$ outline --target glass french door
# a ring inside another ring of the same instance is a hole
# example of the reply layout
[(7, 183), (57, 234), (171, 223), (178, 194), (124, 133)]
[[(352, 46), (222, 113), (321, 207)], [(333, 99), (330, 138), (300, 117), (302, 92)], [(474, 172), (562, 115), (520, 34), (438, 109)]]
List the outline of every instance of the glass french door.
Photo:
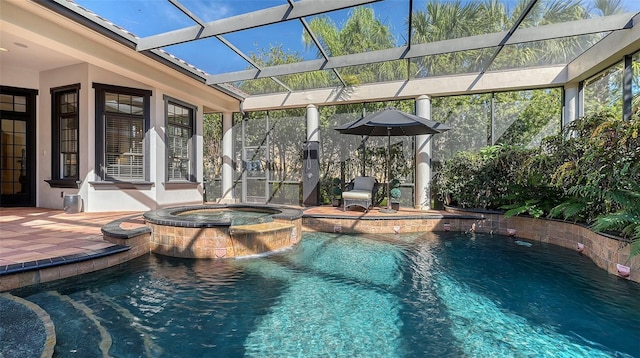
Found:
[(35, 206), (35, 160), (35, 91), (1, 87), (0, 93), (0, 206), (4, 207), (19, 206)]

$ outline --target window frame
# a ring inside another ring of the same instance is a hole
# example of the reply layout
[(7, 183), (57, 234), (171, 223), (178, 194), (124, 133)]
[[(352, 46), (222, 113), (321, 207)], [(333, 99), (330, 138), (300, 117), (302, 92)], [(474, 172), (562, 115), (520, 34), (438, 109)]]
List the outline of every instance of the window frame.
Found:
[[(164, 140), (165, 144), (165, 184), (182, 184), (197, 183), (196, 170), (197, 170), (196, 163), (195, 136), (196, 130), (196, 123), (197, 107), (188, 103), (166, 95), (162, 96), (164, 101), (165, 125), (165, 136)], [(188, 129), (189, 133), (188, 143), (189, 175), (188, 179), (170, 179), (169, 141), (170, 137), (169, 128), (170, 125), (174, 125), (178, 127)], [(189, 125), (170, 124), (169, 119), (169, 106), (172, 105), (186, 109), (189, 113)]]
[[(82, 182), (80, 179), (80, 161), (81, 157), (80, 148), (80, 136), (79, 132), (80, 118), (80, 93), (81, 85), (79, 83), (70, 85), (53, 88), (50, 89), (51, 103), (51, 128), (52, 132), (51, 147), (51, 179), (47, 181), (51, 187), (60, 188), (78, 188)], [(72, 116), (76, 126), (76, 158), (77, 172), (75, 177), (63, 177), (61, 170), (61, 132), (61, 120), (63, 115), (68, 118)], [(60, 109), (61, 101), (62, 96), (69, 93), (74, 93), (76, 97), (76, 110), (71, 114), (67, 113), (63, 114)]]
[[(150, 145), (149, 141), (150, 119), (150, 106), (152, 91), (148, 90), (97, 83), (92, 83), (95, 90), (95, 120), (96, 124), (95, 153), (96, 182), (92, 182), (93, 185), (105, 184), (109, 185), (116, 184), (121, 184), (123, 188), (138, 187), (135, 185), (141, 185), (148, 188), (154, 184), (150, 180)], [(106, 168), (106, 131), (107, 115), (111, 115), (126, 118), (126, 117), (142, 119), (143, 125), (143, 177), (139, 180), (121, 180), (107, 175)], [(112, 93), (133, 96), (139, 96), (143, 98), (143, 112), (141, 115), (116, 113), (106, 111), (106, 93)]]

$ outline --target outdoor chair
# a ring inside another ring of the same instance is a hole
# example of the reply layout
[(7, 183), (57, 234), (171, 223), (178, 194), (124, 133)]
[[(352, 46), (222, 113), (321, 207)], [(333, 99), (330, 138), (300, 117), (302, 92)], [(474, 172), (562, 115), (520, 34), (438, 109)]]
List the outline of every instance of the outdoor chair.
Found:
[(372, 177), (368, 177), (358, 176), (348, 184), (346, 190), (342, 193), (343, 205), (343, 211), (346, 211), (346, 208), (350, 206), (360, 206), (367, 212), (372, 205), (375, 197), (375, 194), (378, 188), (378, 183), (376, 179)]

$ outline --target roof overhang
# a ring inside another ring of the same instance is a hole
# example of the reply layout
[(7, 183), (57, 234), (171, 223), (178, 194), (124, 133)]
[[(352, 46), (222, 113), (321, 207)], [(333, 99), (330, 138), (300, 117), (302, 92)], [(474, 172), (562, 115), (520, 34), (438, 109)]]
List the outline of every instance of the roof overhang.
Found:
[[(106, 24), (101, 24), (80, 15), (72, 15), (58, 6), (53, 12), (51, 2), (38, 0), (34, 1), (3, 0), (0, 16), (0, 25), (3, 41), (17, 39), (27, 46), (27, 51), (2, 53), (2, 66), (32, 66), (31, 71), (51, 70), (51, 65), (45, 67), (51, 57), (59, 59), (55, 67), (80, 63), (89, 63), (154, 87), (170, 89), (174, 92), (181, 91), (200, 98), (206, 112), (235, 112), (239, 110), (239, 98), (223, 91), (216, 86), (207, 85), (203, 76), (185, 67), (176, 66), (170, 61), (159, 55), (153, 56), (135, 51), (135, 36), (110, 32)], [(36, 65), (30, 58), (38, 58), (42, 60)], [(175, 71), (167, 71), (167, 66), (172, 66)], [(94, 31), (86, 31), (88, 26)], [(74, 21), (68, 20), (72, 16)]]

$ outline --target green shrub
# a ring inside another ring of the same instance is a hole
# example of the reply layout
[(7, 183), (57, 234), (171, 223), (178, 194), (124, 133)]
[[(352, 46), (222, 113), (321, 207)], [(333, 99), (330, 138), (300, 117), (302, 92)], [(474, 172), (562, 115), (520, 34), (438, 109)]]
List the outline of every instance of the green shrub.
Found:
[(399, 200), (401, 196), (401, 190), (398, 188), (400, 187), (395, 187), (390, 190), (391, 203), (399, 203)]
[(332, 189), (331, 193), (332, 193), (334, 199), (340, 199), (342, 194), (342, 189), (341, 185), (342, 181), (341, 179), (336, 177), (332, 179)]
[(447, 201), (447, 196), (458, 206), (468, 208), (496, 209), (504, 205), (512, 204), (514, 188), (519, 188), (519, 170), (522, 162), (536, 153), (536, 151), (516, 146), (497, 145), (484, 148), (479, 152), (460, 152), (445, 162), (441, 170), (435, 175), (434, 182), (436, 192), (442, 200)]
[(615, 212), (623, 208), (613, 194), (625, 191), (637, 192), (637, 184), (640, 180), (640, 139), (638, 135), (640, 123), (637, 117), (629, 121), (623, 121), (610, 112), (604, 111), (572, 122), (556, 140), (563, 146), (553, 155), (560, 156), (556, 162), (562, 162), (557, 168), (552, 178), (552, 184), (563, 191), (566, 200), (551, 211), (551, 216), (592, 224), (598, 216)]
[(452, 158), (444, 162), (441, 169), (434, 178), (435, 191), (444, 200), (446, 196), (452, 198), (455, 204), (464, 208), (507, 209), (506, 216), (528, 214), (537, 217), (545, 216), (562, 218), (591, 225), (593, 230), (613, 232), (628, 240), (632, 246), (632, 255), (640, 254), (640, 121), (637, 115), (625, 122), (607, 110), (574, 121), (565, 127), (561, 133), (544, 139), (541, 148), (532, 150), (514, 146), (490, 146), (478, 152), (459, 152)]

